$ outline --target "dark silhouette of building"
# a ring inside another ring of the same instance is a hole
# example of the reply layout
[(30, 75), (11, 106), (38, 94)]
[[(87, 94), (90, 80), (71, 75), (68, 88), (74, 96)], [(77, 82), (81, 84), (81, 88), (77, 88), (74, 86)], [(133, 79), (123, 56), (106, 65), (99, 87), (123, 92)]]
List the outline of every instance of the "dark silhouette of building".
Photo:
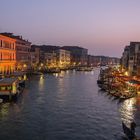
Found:
[(88, 49), (82, 48), (83, 47), (73, 46), (65, 46), (61, 47), (62, 49), (70, 51), (71, 55), (71, 65), (76, 66), (86, 66), (87, 65), (88, 53)]
[(60, 49), (60, 46), (46, 45), (32, 45), (31, 48), (31, 50), (35, 50), (33, 49), (38, 48), (42, 51), (45, 52), (52, 52), (56, 50)]

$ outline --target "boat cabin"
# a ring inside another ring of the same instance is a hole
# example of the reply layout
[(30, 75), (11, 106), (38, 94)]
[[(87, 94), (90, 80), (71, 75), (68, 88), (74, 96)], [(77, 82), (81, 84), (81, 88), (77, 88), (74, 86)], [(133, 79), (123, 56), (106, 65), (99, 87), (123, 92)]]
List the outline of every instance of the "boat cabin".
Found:
[(12, 95), (16, 95), (18, 92), (19, 85), (18, 80), (18, 78), (3, 78), (5, 79), (1, 79), (0, 82), (0, 96), (3, 96), (8, 95), (6, 96)]

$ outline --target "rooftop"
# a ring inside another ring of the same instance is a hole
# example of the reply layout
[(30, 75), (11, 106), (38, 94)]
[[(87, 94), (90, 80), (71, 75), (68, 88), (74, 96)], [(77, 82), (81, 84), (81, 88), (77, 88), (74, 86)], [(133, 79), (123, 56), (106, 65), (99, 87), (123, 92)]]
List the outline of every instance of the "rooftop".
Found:
[(16, 80), (17, 82), (17, 78), (3, 78), (5, 79), (1, 79), (0, 82), (0, 86), (5, 85), (12, 85)]
[(27, 41), (25, 42), (31, 43), (29, 41), (22, 38), (22, 36), (16, 35), (12, 34), (14, 33), (3, 32), (5, 33), (0, 33), (1, 35), (15, 39), (16, 39), (23, 41)]

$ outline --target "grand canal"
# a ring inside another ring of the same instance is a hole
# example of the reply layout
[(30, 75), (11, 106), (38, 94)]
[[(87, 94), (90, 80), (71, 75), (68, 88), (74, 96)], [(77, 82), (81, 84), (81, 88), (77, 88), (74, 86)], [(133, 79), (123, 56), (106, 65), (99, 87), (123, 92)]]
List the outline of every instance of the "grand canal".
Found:
[(96, 83), (98, 76), (99, 70), (97, 69), (92, 72), (77, 72), (67, 71), (60, 74), (49, 75), (45, 75), (44, 78), (41, 76), (35, 76), (31, 78), (27, 85), (25, 90), (16, 102), (6, 103), (2, 103), (0, 106), (0, 140), (123, 140), (122, 120), (128, 127), (133, 120), (137, 124), (136, 131), (137, 134), (140, 138), (140, 97), (130, 99), (123, 102), (120, 102), (99, 89)]

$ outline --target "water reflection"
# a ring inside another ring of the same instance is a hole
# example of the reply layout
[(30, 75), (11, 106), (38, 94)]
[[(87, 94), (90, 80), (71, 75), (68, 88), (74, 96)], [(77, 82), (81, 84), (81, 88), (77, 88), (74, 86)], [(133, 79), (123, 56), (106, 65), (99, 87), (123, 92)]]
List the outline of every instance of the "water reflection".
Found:
[(60, 71), (62, 72), (58, 74), (57, 79), (59, 89), (58, 87), (57, 101), (59, 102), (59, 105), (64, 105), (67, 93), (66, 91), (69, 86), (67, 75), (68, 73), (64, 71)]
[(8, 116), (10, 103), (4, 103), (6, 104), (2, 104), (0, 107), (0, 118), (2, 118)]
[[(66, 73), (63, 71), (59, 72), (61, 73), (54, 73), (53, 75), (57, 78), (63, 78)], [(67, 72), (67, 74), (68, 74), (68, 73)]]
[[(0, 118), (2, 119), (6, 118), (5, 119), (10, 115), (8, 114), (12, 111), (12, 113), (14, 111), (16, 113), (20, 113), (21, 109), (18, 105), (19, 104), (17, 104), (13, 102), (6, 102), (2, 104), (1, 103), (0, 110)], [(12, 108), (12, 110), (10, 109)]]
[(95, 74), (94, 71), (91, 71), (91, 75), (94, 75)]
[(69, 74), (70, 71), (68, 70), (66, 70), (66, 74)]
[[(83, 140), (87, 139), (100, 140), (114, 140), (121, 139), (122, 134), (122, 130), (120, 120), (120, 115), (121, 113), (121, 119), (129, 124), (134, 121), (134, 117), (136, 119), (135, 122), (140, 123), (139, 119), (138, 104), (136, 102), (136, 98), (130, 99), (120, 103), (116, 104), (118, 101), (117, 99), (113, 99), (113, 97), (102, 91), (98, 91), (98, 89), (96, 81), (98, 77), (98, 69), (97, 71), (85, 73), (86, 72), (77, 72), (73, 71), (57, 73), (52, 75), (45, 75), (35, 76), (31, 79), (29, 87), (25, 89), (21, 96), (16, 103), (4, 103), (0, 105), (0, 123), (1, 121), (0, 129), (1, 133), (0, 135), (0, 139), (4, 139), (25, 140), (25, 139), (36, 140), (44, 139), (46, 138), (52, 140), (60, 139), (62, 140), (67, 139), (71, 139), (75, 140), (78, 139)], [(139, 134), (139, 128), (137, 124), (136, 134)], [(120, 114), (118, 111), (118, 108), (120, 108)], [(18, 135), (14, 132), (18, 132)], [(140, 98), (139, 101), (140, 104)]]
[(25, 74), (23, 78), (25, 80), (27, 80), (27, 75)]
[(39, 89), (42, 90), (44, 86), (44, 75), (40, 75), (39, 84)]
[(127, 100), (126, 100), (121, 104), (120, 111), (122, 121), (128, 126), (130, 126), (131, 123), (134, 122), (134, 116), (135, 118), (134, 114), (135, 116), (136, 106), (136, 98), (132, 98)]

